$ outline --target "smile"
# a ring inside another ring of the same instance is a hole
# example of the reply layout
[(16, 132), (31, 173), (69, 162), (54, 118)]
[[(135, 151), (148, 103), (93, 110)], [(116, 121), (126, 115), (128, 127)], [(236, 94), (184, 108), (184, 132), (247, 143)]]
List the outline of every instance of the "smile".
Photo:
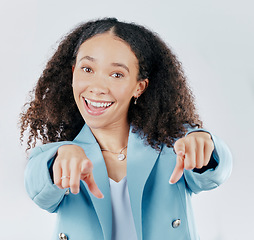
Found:
[(93, 101), (83, 97), (83, 99), (85, 103), (85, 108), (87, 112), (91, 115), (96, 116), (103, 114), (114, 102), (104, 101)]
[(85, 100), (89, 106), (90, 105), (98, 108), (104, 107), (102, 108), (108, 107), (114, 103), (112, 102), (95, 102), (88, 100), (90, 99), (85, 98)]

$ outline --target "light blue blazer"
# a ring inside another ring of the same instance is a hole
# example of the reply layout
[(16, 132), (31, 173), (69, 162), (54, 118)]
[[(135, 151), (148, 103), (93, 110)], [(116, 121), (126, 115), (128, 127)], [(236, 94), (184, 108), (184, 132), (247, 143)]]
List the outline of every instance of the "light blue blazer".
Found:
[[(53, 239), (86, 240), (111, 240), (112, 226), (112, 211), (109, 181), (106, 168), (100, 148), (89, 128), (86, 124), (74, 140), (47, 144), (35, 148), (32, 152), (25, 173), (25, 184), (28, 194), (37, 205), (48, 211), (57, 213), (58, 217), (56, 231)], [(215, 188), (225, 181), (230, 176), (232, 165), (232, 160), (230, 152), (225, 144), (215, 136), (211, 135), (215, 146), (212, 156), (218, 163), (216, 169), (210, 169), (201, 174), (186, 169), (182, 178), (174, 185), (169, 184), (169, 180), (175, 166), (176, 158), (172, 148), (163, 146), (161, 153), (157, 151), (144, 143), (137, 133), (133, 133), (130, 127), (127, 155), (127, 180), (131, 205), (138, 240), (199, 240), (195, 225), (191, 203), (191, 194)], [(49, 172), (49, 168), (59, 147), (65, 144), (75, 144), (81, 146), (93, 164), (93, 172), (95, 181), (104, 195), (104, 199), (98, 199), (91, 194), (86, 184), (81, 180), (80, 193), (75, 196), (66, 189), (60, 189), (53, 183)], [(62, 237), (58, 238), (60, 233)]]

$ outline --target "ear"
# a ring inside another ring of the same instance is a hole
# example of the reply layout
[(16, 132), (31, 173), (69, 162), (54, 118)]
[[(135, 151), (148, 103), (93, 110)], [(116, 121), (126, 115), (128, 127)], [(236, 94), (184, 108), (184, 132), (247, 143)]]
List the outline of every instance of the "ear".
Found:
[(138, 98), (137, 97), (141, 96), (142, 93), (147, 89), (149, 82), (149, 80), (147, 79), (143, 79), (145, 80), (139, 81), (137, 83), (137, 87), (135, 91), (134, 96), (134, 97)]

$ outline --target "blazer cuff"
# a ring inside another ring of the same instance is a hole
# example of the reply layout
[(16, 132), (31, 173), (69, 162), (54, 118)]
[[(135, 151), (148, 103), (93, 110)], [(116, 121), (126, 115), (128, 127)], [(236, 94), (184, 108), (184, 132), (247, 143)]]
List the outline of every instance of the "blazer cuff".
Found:
[(36, 148), (32, 150), (25, 172), (25, 187), (31, 199), (38, 205), (42, 208), (50, 212), (54, 212), (63, 198), (65, 193), (68, 189), (61, 189), (56, 186), (53, 182), (51, 177), (49, 169), (52, 164), (58, 149), (60, 146), (74, 144), (71, 142), (66, 142), (51, 143)]
[(212, 154), (211, 159), (213, 158), (218, 164), (215, 168), (211, 168), (205, 171), (201, 174), (192, 170), (184, 170), (184, 176), (188, 185), (193, 192), (197, 193), (204, 190), (209, 190), (215, 188), (227, 180), (231, 173), (232, 169), (232, 156), (230, 151), (226, 144), (220, 139), (214, 135), (212, 135), (209, 131), (202, 129), (194, 129), (196, 130), (189, 131), (186, 135), (196, 131), (201, 131), (206, 132), (210, 134), (214, 144), (214, 150)]

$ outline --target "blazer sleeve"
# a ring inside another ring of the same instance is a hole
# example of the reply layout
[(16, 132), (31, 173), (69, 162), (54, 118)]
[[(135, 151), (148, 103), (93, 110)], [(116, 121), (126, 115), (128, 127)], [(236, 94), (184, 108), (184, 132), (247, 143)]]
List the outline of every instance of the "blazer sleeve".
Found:
[(192, 192), (197, 193), (201, 191), (214, 189), (215, 188), (224, 182), (228, 179), (231, 173), (232, 169), (232, 156), (230, 151), (226, 144), (220, 139), (206, 130), (199, 129), (188, 132), (187, 134), (196, 131), (203, 131), (207, 132), (211, 135), (214, 145), (214, 150), (211, 157), (211, 161), (216, 161), (217, 163), (215, 168), (211, 168), (202, 173), (199, 173), (192, 170), (184, 170), (184, 177), (188, 186)]
[(73, 144), (73, 142), (64, 142), (50, 143), (42, 146), (34, 148), (31, 153), (25, 171), (25, 187), (30, 198), (40, 207), (50, 212), (55, 212), (59, 204), (63, 198), (66, 191), (66, 189), (59, 189), (53, 182), (50, 175), (49, 169), (54, 160), (55, 154), (56, 156), (57, 151), (60, 146), (69, 144)]

